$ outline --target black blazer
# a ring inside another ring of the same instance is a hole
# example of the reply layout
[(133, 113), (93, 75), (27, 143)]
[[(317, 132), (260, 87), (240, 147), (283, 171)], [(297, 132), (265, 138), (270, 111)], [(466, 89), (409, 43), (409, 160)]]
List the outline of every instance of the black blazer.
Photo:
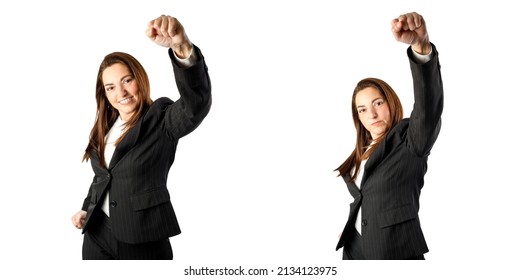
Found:
[(354, 200), (350, 207), (349, 218), (337, 246), (336, 251), (348, 242), (348, 237), (355, 229), (354, 221), (362, 204), (362, 246), (364, 255), (368, 259), (404, 259), (421, 255), (429, 251), (421, 228), (418, 214), (419, 208), (419, 196), (424, 183), (424, 176), (427, 170), (427, 159), (440, 131), (443, 106), (443, 88), (438, 57), (437, 49), (432, 44), (433, 56), (431, 60), (424, 64), (418, 64), (414, 62), (411, 47), (407, 51), (413, 78), (414, 94), (415, 101), (410, 118), (404, 119), (393, 128), (372, 154), (366, 163), (361, 183), (361, 190), (352, 182), (349, 174), (343, 177)]
[(165, 97), (157, 99), (138, 122), (118, 145), (107, 169), (101, 166), (96, 152), (91, 154), (91, 163), (95, 176), (83, 204), (82, 209), (88, 212), (83, 232), (88, 231), (90, 219), (94, 213), (102, 211), (100, 208), (107, 191), (110, 188), (110, 207), (111, 231), (118, 240), (131, 244), (160, 240), (179, 234), (181, 231), (170, 200), (170, 195), (167, 188), (167, 179), (169, 171), (175, 157), (176, 147), (179, 139), (191, 132), (200, 124), (208, 113), (211, 105), (211, 85), (204, 58), (200, 50), (195, 45), (194, 50), (199, 58), (196, 64), (186, 69), (180, 68), (176, 63), (171, 48), (168, 52), (173, 66), (176, 83), (181, 97), (175, 102)]

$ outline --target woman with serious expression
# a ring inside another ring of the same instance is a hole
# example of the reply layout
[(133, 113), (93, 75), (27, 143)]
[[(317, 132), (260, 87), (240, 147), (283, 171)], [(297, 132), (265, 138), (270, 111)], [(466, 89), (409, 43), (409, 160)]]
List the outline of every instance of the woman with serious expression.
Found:
[(368, 87), (356, 93), (355, 102), (359, 119), (363, 125), (370, 133), (373, 140), (375, 140), (386, 132), (391, 122), (388, 104), (379, 90), (373, 87)]
[(138, 94), (139, 88), (134, 77), (127, 67), (119, 62), (106, 68), (103, 72), (102, 79), (105, 90), (106, 96), (112, 107), (119, 112), (120, 116), (123, 121), (128, 121), (136, 109), (138, 102)]

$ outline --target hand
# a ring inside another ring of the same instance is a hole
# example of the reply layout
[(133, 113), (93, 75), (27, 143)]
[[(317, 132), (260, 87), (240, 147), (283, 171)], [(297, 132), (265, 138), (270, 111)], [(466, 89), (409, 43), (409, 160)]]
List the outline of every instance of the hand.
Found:
[(174, 50), (176, 54), (179, 58), (187, 58), (191, 53), (193, 46), (186, 34), (184, 28), (180, 22), (174, 17), (162, 15), (154, 20), (152, 20), (148, 23), (148, 27), (146, 31), (146, 35), (153, 41), (159, 45), (164, 47), (168, 47)]
[(396, 40), (412, 46), (413, 50), (420, 54), (426, 54), (430, 53), (431, 49), (429, 38), (426, 27), (426, 23), (421, 15), (415, 12), (414, 12), (401, 15), (397, 18), (396, 18), (391, 21), (392, 32)]
[(87, 212), (83, 210), (81, 210), (74, 215), (73, 215), (71, 219), (74, 226), (79, 229), (82, 229), (86, 218)]

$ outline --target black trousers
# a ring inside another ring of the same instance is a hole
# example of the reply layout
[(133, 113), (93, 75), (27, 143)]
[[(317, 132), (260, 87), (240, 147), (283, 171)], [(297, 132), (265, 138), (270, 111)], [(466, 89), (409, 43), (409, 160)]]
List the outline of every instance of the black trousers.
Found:
[(169, 239), (161, 240), (152, 242), (137, 244), (130, 244), (122, 242), (116, 239), (111, 232), (110, 219), (105, 213), (101, 212), (90, 218), (94, 219), (85, 233), (83, 242), (82, 255), (83, 260), (173, 260), (173, 255), (171, 245)]
[[(347, 237), (347, 244), (344, 245), (343, 250), (343, 260), (367, 260), (363, 253), (362, 246), (362, 238), (357, 230), (353, 230)], [(425, 260), (424, 255), (420, 255), (413, 257), (406, 259), (408, 260)]]

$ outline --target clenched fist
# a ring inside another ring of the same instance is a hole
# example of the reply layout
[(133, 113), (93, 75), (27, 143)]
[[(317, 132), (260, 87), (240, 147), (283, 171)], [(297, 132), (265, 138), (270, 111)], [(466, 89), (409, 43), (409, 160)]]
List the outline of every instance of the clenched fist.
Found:
[(425, 22), (423, 17), (419, 14), (415, 12), (404, 14), (396, 18), (391, 21), (391, 26), (392, 32), (396, 40), (412, 46), (413, 50), (420, 54), (427, 54), (431, 51), (431, 47)]
[(174, 17), (165, 15), (161, 15), (161, 16), (153, 20), (148, 23), (148, 27), (146, 31), (146, 35), (154, 42), (161, 46), (170, 48), (175, 51), (176, 55), (180, 58), (187, 58), (192, 51), (193, 46), (185, 32), (184, 28), (180, 22)]

